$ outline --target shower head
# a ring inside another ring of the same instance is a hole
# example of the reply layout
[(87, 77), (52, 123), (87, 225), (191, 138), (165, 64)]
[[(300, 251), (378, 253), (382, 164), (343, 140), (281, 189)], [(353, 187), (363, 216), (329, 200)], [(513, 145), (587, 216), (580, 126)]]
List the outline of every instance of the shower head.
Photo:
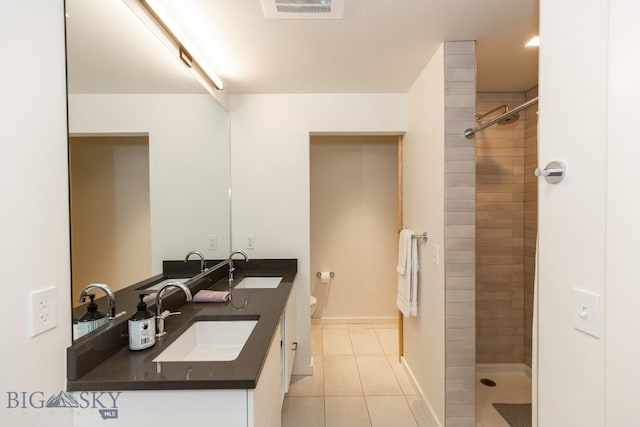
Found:
[[(509, 105), (504, 104), (489, 111), (481, 114), (476, 115), (476, 121), (478, 122), (485, 117), (497, 111), (502, 110), (502, 115), (508, 114), (509, 109)], [(510, 114), (499, 120), (496, 123), (500, 125), (505, 125), (513, 123), (519, 119), (519, 115), (516, 111), (514, 114)]]
[(518, 113), (514, 113), (514, 114), (509, 115), (498, 121), (497, 124), (502, 125), (507, 125), (515, 122), (519, 119), (519, 115)]
[[(479, 123), (477, 127), (466, 129), (463, 134), (467, 138), (472, 138), (478, 132), (496, 124), (509, 124), (519, 120), (519, 112), (524, 110), (538, 103), (538, 98), (536, 97), (512, 109), (512, 111), (508, 111), (508, 105), (503, 105), (492, 110), (486, 113), (476, 115), (476, 121)], [(498, 116), (483, 123), (479, 121), (484, 117), (500, 109), (504, 109), (504, 112)]]

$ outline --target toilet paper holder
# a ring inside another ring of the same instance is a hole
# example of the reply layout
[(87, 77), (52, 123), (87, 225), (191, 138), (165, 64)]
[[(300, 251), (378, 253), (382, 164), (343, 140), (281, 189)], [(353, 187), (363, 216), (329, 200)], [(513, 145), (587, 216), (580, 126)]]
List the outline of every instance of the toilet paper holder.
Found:
[[(329, 274), (332, 279), (335, 277), (335, 272), (331, 271)], [(317, 272), (316, 275), (317, 278), (320, 278), (322, 272)]]

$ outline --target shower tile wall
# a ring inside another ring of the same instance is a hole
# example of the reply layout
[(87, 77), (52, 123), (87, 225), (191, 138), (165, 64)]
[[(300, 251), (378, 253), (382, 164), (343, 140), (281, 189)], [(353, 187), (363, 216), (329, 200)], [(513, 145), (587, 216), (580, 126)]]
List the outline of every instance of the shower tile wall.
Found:
[[(525, 157), (525, 126), (524, 113), (520, 113), (520, 120), (508, 125), (496, 125), (476, 134), (476, 174), (477, 192), (476, 215), (476, 359), (477, 363), (515, 363), (524, 361), (525, 345), (525, 321), (524, 308), (525, 298), (524, 277), (525, 273), (524, 258), (525, 230), (525, 179), (524, 175)], [(476, 107), (478, 113), (485, 112), (506, 103), (512, 108), (525, 102), (525, 92), (515, 93), (478, 93)]]
[(445, 271), (446, 301), (445, 306), (446, 316), (445, 325), (446, 343), (445, 374), (446, 426), (475, 427), (475, 243), (475, 149), (474, 140), (463, 137), (464, 130), (474, 125), (476, 96), (475, 41), (457, 42), (446, 42), (444, 47), (445, 75), (445, 212), (446, 219), (445, 236), (445, 253), (446, 267)]
[[(524, 316), (525, 320), (524, 339), (524, 362), (531, 367), (531, 354), (534, 284), (537, 225), (537, 188), (538, 180), (533, 173), (537, 165), (537, 107), (526, 110), (525, 129), (525, 191), (524, 195), (525, 201), (524, 210), (525, 214), (524, 225), (525, 230), (524, 253), (524, 301), (525, 307)], [(526, 92), (526, 99), (528, 100), (538, 96), (538, 88), (535, 87)]]

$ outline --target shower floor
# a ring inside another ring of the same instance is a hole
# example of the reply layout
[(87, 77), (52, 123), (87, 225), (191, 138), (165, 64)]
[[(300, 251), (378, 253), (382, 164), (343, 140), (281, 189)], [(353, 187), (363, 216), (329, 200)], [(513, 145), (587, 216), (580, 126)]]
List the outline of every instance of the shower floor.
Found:
[[(476, 427), (509, 427), (509, 425), (491, 403), (531, 403), (531, 371), (529, 367), (523, 364), (478, 364), (476, 368)], [(496, 387), (489, 387), (480, 383), (481, 378), (488, 378), (496, 382)]]

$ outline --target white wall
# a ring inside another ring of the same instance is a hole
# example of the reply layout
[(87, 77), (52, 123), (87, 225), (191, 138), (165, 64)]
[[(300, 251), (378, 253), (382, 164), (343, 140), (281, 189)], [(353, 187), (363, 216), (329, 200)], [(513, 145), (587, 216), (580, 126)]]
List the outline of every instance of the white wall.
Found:
[[(397, 322), (396, 293), (397, 286), (398, 194), (398, 136), (312, 136), (310, 149), (311, 245), (311, 292), (318, 300), (314, 318), (322, 318), (322, 322), (378, 321)], [(319, 271), (335, 271), (335, 277), (326, 284), (312, 274)]]
[(636, 404), (640, 389), (638, 362), (640, 358), (640, 324), (635, 315), (637, 303), (640, 299), (640, 289), (638, 277), (638, 247), (640, 243), (640, 169), (638, 163), (640, 156), (640, 146), (635, 128), (640, 94), (640, 52), (637, 47), (637, 42), (640, 38), (640, 3), (634, 0), (609, 0), (609, 66), (607, 176), (607, 238), (606, 349), (606, 426), (640, 425), (640, 415)]
[[(640, 388), (638, 362), (640, 351), (637, 339), (640, 328), (635, 313), (640, 293), (637, 277), (637, 248), (640, 243), (639, 170), (637, 166), (640, 150), (633, 125), (637, 120), (637, 100), (640, 94), (640, 55), (635, 45), (640, 33), (637, 23), (640, 18), (640, 6), (635, 0), (601, 0), (589, 2), (543, 0), (541, 7), (540, 118), (540, 166), (553, 159), (565, 160), (568, 170), (566, 180), (554, 187), (541, 182), (539, 189), (540, 204), (539, 365), (539, 417), (541, 426), (581, 425), (586, 426), (628, 426), (640, 424), (636, 403)], [(603, 332), (599, 340), (572, 329), (571, 287), (579, 287), (602, 295), (603, 320), (600, 325)]]
[[(66, 103), (63, 2), (45, 0), (32, 0), (21, 2), (3, 2), (0, 18), (0, 56), (12, 59), (3, 63), (0, 85), (0, 126), (2, 133), (0, 140), (0, 197), (3, 207), (0, 211), (0, 257), (3, 269), (0, 285), (4, 303), (0, 313), (3, 351), (0, 356), (0, 365), (2, 370), (0, 424), (6, 426), (31, 426), (45, 423), (50, 426), (71, 426), (71, 412), (63, 409), (7, 409), (6, 393), (11, 391), (42, 392), (49, 396), (65, 388), (65, 347), (71, 343), (67, 167)], [(28, 337), (27, 321), (29, 292), (52, 286), (57, 289), (57, 327), (33, 338)]]
[[(209, 95), (162, 94), (140, 95), (70, 95), (69, 100), (69, 125), (71, 134), (149, 133), (151, 236), (152, 273), (156, 274), (162, 271), (162, 259), (182, 259), (190, 250), (199, 250), (208, 258), (227, 258), (230, 246), (229, 223), (228, 181), (229, 177), (228, 113)], [(207, 250), (209, 233), (217, 235), (218, 250)]]
[(246, 249), (246, 234), (256, 235), (256, 249), (249, 252), (249, 257), (264, 258), (298, 258), (298, 272), (295, 283), (298, 289), (298, 306), (299, 344), (294, 374), (311, 373), (309, 297), (310, 282), (309, 161), (309, 132), (367, 133), (384, 132), (399, 133), (406, 129), (406, 97), (402, 94), (376, 94), (266, 95), (231, 95), (229, 102), (231, 118), (232, 222), (233, 249)]
[(432, 415), (440, 425), (444, 425), (445, 415), (445, 376), (444, 259), (436, 266), (432, 261), (432, 253), (436, 244), (443, 254), (444, 243), (444, 54), (441, 46), (408, 92), (408, 130), (404, 139), (404, 227), (412, 229), (416, 232), (429, 231), (429, 243), (421, 246), (421, 278), (418, 303), (419, 316), (404, 319), (404, 361), (421, 389), (422, 397), (429, 406)]
[[(539, 380), (538, 402), (539, 425), (546, 426), (605, 426), (605, 342), (609, 338), (606, 332), (599, 340), (573, 328), (573, 300), (572, 289), (576, 287), (605, 296), (606, 283), (607, 123), (607, 77), (608, 1), (542, 0), (540, 8), (540, 37), (539, 167), (554, 159), (565, 162), (568, 170), (566, 178), (556, 186), (539, 179), (539, 208), (539, 331)], [(634, 425), (627, 422), (612, 425)]]
[[(139, 281), (149, 277), (151, 260), (150, 236), (150, 228), (151, 220), (150, 216), (149, 169), (149, 147), (148, 142), (146, 138), (136, 144), (130, 143), (119, 144), (114, 147), (114, 162), (115, 170), (113, 174), (114, 186), (114, 192), (116, 196), (116, 221), (115, 226), (117, 238), (117, 265), (122, 266), (122, 275), (125, 271), (134, 281), (123, 279), (119, 280), (123, 288), (136, 281), (136, 276)], [(147, 262), (136, 262), (136, 254), (143, 258)]]

